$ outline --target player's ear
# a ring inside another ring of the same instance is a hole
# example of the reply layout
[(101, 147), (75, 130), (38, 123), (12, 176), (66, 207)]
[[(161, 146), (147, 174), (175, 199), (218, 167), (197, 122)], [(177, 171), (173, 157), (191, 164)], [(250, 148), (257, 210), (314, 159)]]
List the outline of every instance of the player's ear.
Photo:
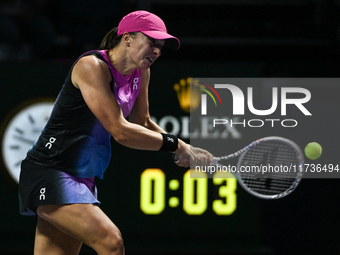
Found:
[(131, 36), (128, 32), (124, 32), (123, 37), (122, 36), (125, 45), (129, 47), (131, 42)]

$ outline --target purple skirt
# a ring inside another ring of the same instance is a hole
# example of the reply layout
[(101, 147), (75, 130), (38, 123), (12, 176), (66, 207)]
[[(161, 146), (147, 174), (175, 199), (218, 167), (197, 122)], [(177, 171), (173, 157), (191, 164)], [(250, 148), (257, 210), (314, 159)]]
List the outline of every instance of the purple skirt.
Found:
[(86, 178), (82, 178), (73, 176), (68, 173), (52, 168), (43, 167), (25, 160), (21, 163), (21, 170), (19, 184), (19, 203), (20, 213), (23, 215), (36, 215), (37, 208), (41, 205), (61, 205), (82, 203), (87, 204), (95, 204), (99, 205), (100, 203), (97, 199), (97, 190), (94, 177)]

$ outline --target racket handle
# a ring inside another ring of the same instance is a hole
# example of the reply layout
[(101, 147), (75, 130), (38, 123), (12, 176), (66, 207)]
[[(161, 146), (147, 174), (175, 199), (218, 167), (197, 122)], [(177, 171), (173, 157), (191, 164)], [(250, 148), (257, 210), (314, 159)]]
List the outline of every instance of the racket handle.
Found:
[[(213, 157), (211, 164), (212, 165), (217, 165), (219, 160), (221, 159), (218, 157)], [(176, 154), (173, 154), (172, 157), (173, 161), (177, 164), (179, 161), (179, 159)]]
[(218, 157), (213, 157), (211, 164), (212, 165), (218, 165), (218, 161), (219, 161), (222, 159)]
[(172, 158), (175, 164), (176, 162), (176, 164), (179, 163), (179, 159), (175, 153), (174, 155), (173, 153)]

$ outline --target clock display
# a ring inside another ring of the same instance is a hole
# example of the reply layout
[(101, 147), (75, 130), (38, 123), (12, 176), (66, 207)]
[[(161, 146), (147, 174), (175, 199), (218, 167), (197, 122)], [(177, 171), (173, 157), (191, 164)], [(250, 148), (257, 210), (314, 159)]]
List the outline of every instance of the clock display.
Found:
[[(180, 250), (187, 254), (208, 252), (211, 247), (216, 251), (222, 251), (240, 246), (234, 238), (242, 237), (242, 247), (258, 247), (258, 239), (257, 235), (259, 228), (258, 199), (251, 196), (242, 189), (238, 187), (237, 180), (227, 172), (218, 172), (211, 178), (207, 178), (207, 173), (202, 172), (198, 173), (193, 170), (178, 167), (172, 160), (171, 155), (164, 153), (132, 150), (112, 141), (112, 158), (103, 181), (97, 180), (100, 193), (99, 199), (102, 203), (101, 208), (115, 223), (123, 233), (125, 242), (131, 251), (135, 251), (139, 254), (159, 254), (165, 251), (169, 254), (174, 254)], [(126, 160), (131, 157), (135, 160)]]
[(11, 178), (17, 183), (19, 183), (20, 168), (21, 162), (26, 156), (27, 152), (34, 143), (35, 143), (48, 120), (53, 106), (53, 102), (38, 102), (25, 107), (15, 114), (15, 116), (10, 121), (4, 130), (2, 142), (2, 154), (3, 162)]
[[(188, 170), (183, 176), (183, 198), (181, 199), (183, 202), (183, 209), (187, 215), (201, 215), (208, 209), (208, 184), (216, 185), (218, 188), (218, 197), (212, 203), (212, 210), (218, 215), (231, 215), (236, 209), (236, 204), (237, 198), (236, 193), (237, 183), (236, 179), (231, 177), (230, 173), (216, 173), (213, 178), (211, 184), (205, 173), (199, 173), (200, 177), (196, 173), (194, 178), (190, 176), (190, 171), (196, 171), (194, 170)], [(140, 206), (142, 211), (146, 214), (160, 214), (166, 207), (166, 174), (160, 169), (147, 169), (141, 174), (140, 191)], [(177, 179), (173, 179), (168, 182), (169, 190), (178, 190), (180, 187), (180, 183)], [(179, 198), (174, 196), (169, 198), (168, 203), (169, 207), (175, 207), (179, 206)]]

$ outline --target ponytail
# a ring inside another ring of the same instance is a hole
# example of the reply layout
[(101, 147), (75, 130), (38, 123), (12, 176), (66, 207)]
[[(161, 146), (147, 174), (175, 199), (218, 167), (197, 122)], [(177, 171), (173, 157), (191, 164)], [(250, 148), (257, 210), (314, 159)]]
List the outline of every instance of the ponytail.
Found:
[(113, 48), (119, 44), (121, 40), (122, 36), (123, 35), (117, 36), (117, 34), (118, 28), (116, 27), (114, 28), (106, 34), (99, 47), (98, 50), (104, 50)]

